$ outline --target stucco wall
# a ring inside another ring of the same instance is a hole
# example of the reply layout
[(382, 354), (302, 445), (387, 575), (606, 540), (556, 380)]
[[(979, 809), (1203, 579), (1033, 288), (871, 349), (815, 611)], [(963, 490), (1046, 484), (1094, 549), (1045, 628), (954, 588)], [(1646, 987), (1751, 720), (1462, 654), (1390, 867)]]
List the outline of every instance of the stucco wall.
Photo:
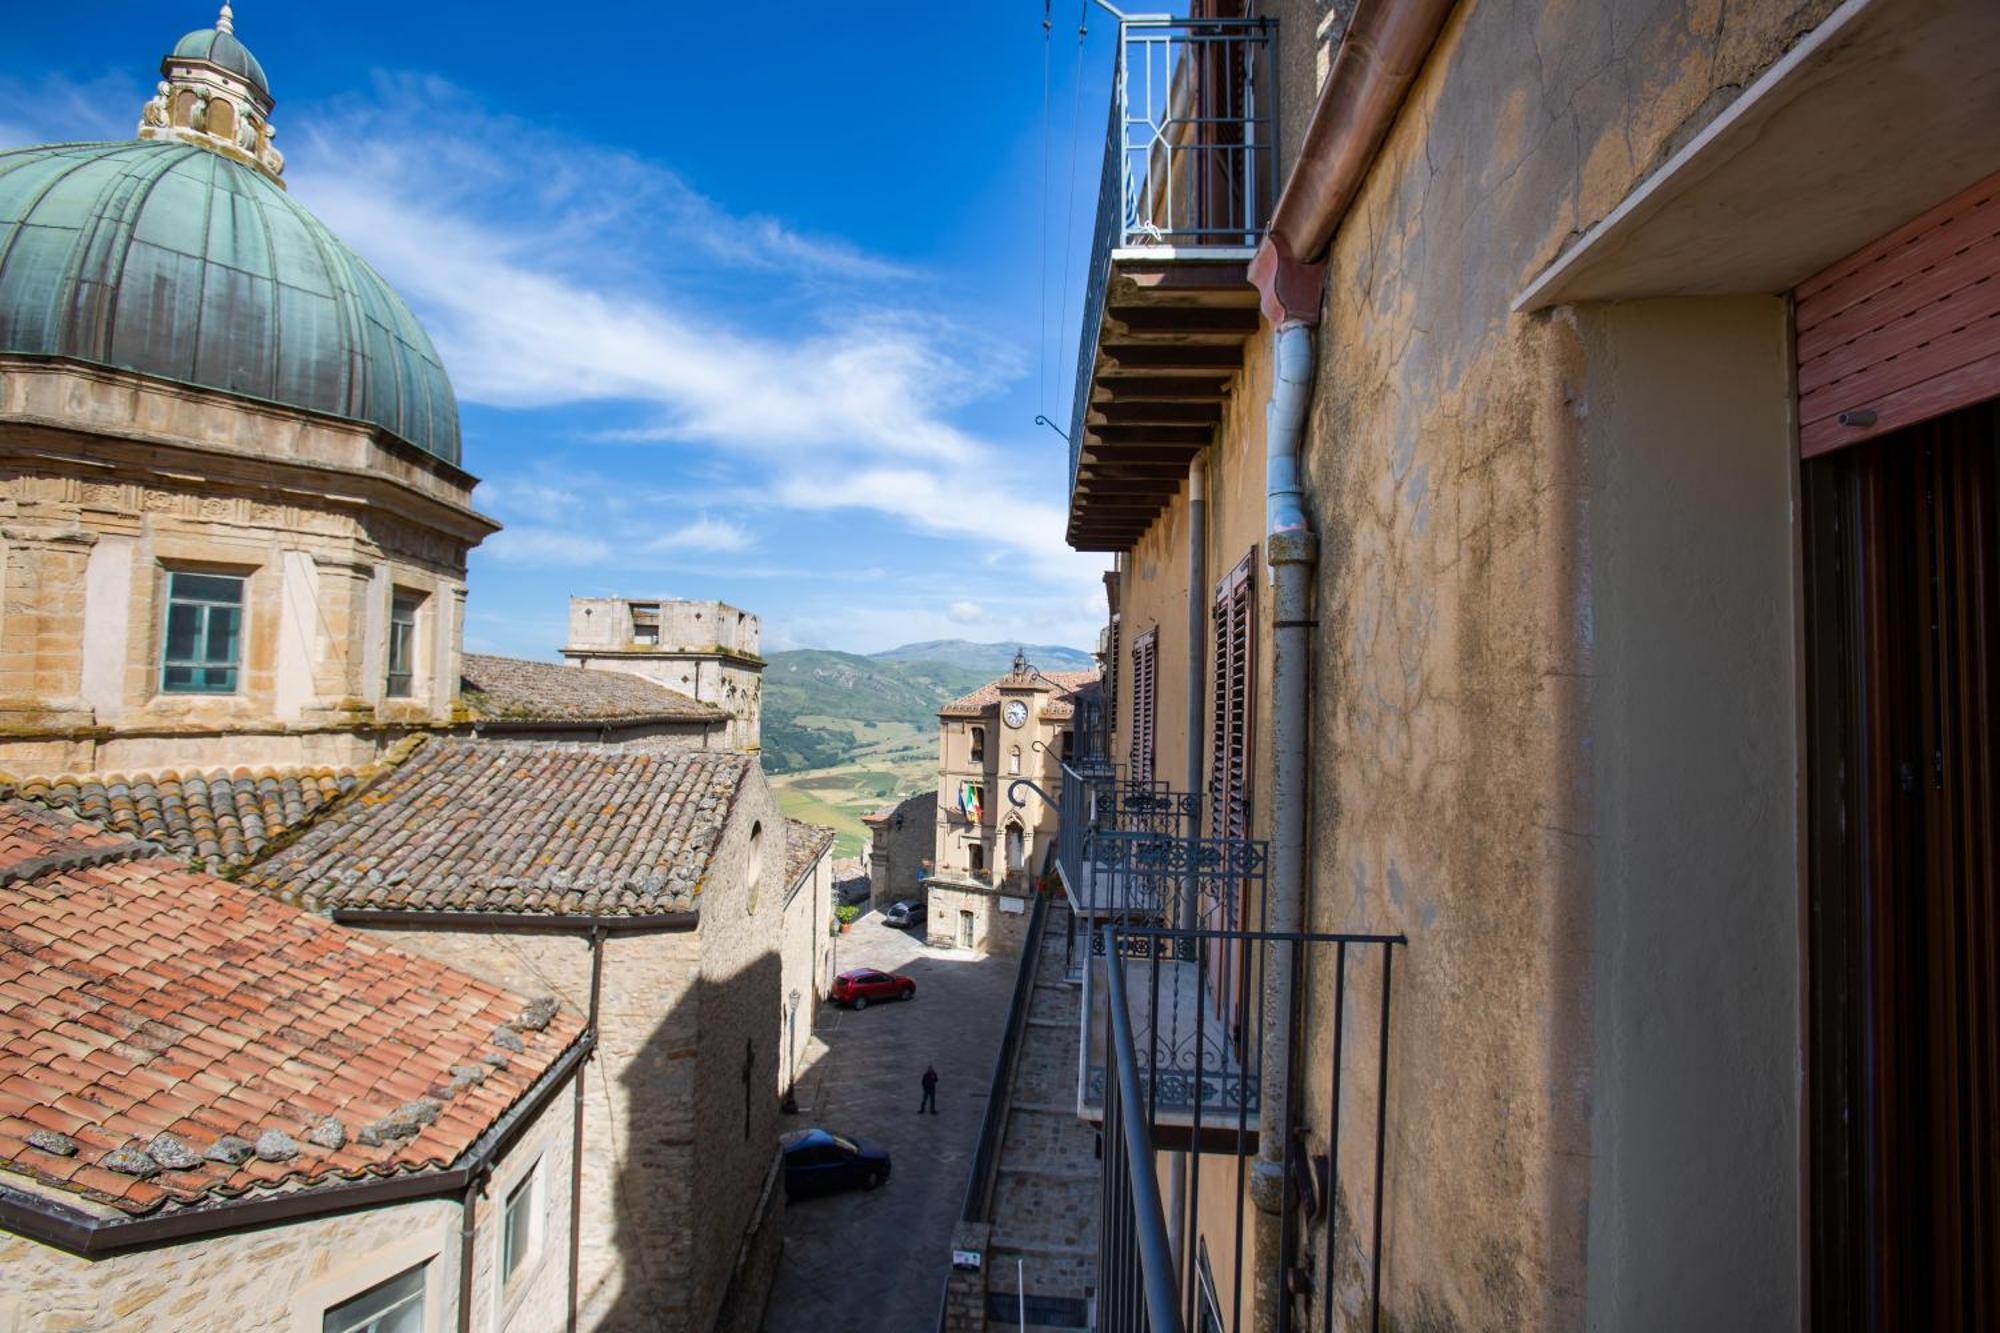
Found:
[[(1748, 1209), (1735, 1275), (1758, 1274), (1736, 1308), (1794, 1322), (1796, 1202), (1764, 1173), (1697, 1212), (1663, 1178), (1622, 1176), (1623, 1203), (1597, 1193), (1592, 1129), (1677, 1073), (1688, 1116), (1661, 1107), (1642, 1145), (1668, 1173), (1675, 1152), (1714, 1151), (1695, 1131), (1733, 1096), (1777, 1107), (1796, 1092), (1771, 1043), (1786, 1014), (1761, 1014), (1729, 1063), (1644, 1068), (1644, 1041), (1593, 1073), (1592, 1006), (1619, 1002), (1592, 989), (1614, 961), (1594, 956), (1593, 910), (1633, 912), (1620, 938), (1664, 948), (1662, 912), (1683, 932), (1711, 932), (1700, 906), (1738, 871), (1691, 889), (1634, 860), (1668, 812), (1631, 817), (1608, 852), (1593, 821), (1623, 772), (1634, 798), (1663, 795), (1653, 766), (1724, 753), (1736, 763), (1720, 788), (1783, 777), (1792, 714), (1718, 713), (1708, 690), (1646, 672), (1612, 682), (1596, 652), (1602, 617), (1654, 577), (1632, 532), (1598, 527), (1596, 484), (1651, 501), (1644, 472), (1594, 471), (1605, 452), (1670, 443), (1676, 406), (1709, 390), (1688, 356), (1662, 377), (1654, 439), (1595, 420), (1615, 341), (1581, 336), (1575, 316), (1513, 317), (1507, 303), (1571, 233), (1598, 218), (1831, 5), (1664, 6), (1622, 2), (1578, 7), (1495, 2), (1458, 9), (1333, 245), (1307, 461), (1315, 527), (1320, 534), (1312, 808), (1313, 924), (1407, 930), (1412, 942), (1398, 964), (1391, 1078), (1386, 1293), (1391, 1319), (1428, 1328), (1685, 1327), (1660, 1307), (1625, 1304), (1661, 1294), (1679, 1250), (1644, 1249), (1653, 1227), (1707, 1228), (1719, 1207)], [(1687, 570), (1733, 584), (1656, 586), (1686, 637), (1669, 662), (1744, 671), (1739, 688), (1781, 704), (1790, 679), (1760, 620), (1748, 646), (1722, 651), (1736, 609), (1772, 613), (1771, 546), (1788, 540), (1782, 494), (1771, 488), (1785, 442), (1771, 436), (1780, 387), (1766, 382), (1755, 420), (1731, 426), (1730, 440), (1756, 434), (1759, 453), (1717, 472), (1712, 440), (1659, 476), (1665, 497), (1727, 493), (1730, 504), (1679, 503), (1653, 519), (1689, 525), (1670, 549), (1685, 555), (1714, 523), (1761, 520), (1748, 569), (1730, 570), (1724, 540)], [(1671, 1024), (1681, 1036), (1735, 1021), (1721, 1006), (1796, 988), (1796, 959), (1774, 946), (1764, 917), (1750, 940), (1713, 931), (1714, 960), (1654, 959), (1688, 983), (1670, 1001), (1709, 1002)], [(1774, 851), (1781, 830), (1727, 813), (1723, 794), (1678, 792), (1684, 838), (1717, 840), (1700, 867), (1749, 866), (1765, 907), (1795, 912), (1796, 882)], [(1324, 1142), (1328, 995), (1318, 991), (1308, 1029), (1308, 1132)], [(1600, 1227), (1622, 1230), (1629, 1262), (1660, 1267), (1599, 1284)], [(1367, 1215), (1365, 1144), (1342, 1160), (1345, 1222)], [(1654, 720), (1609, 738), (1592, 690), (1608, 690)], [(1643, 1032), (1656, 1020), (1628, 992), (1609, 1041)], [(1370, 1123), (1374, 1090), (1357, 1080), (1346, 1123)], [(1719, 741), (1722, 718), (1761, 727), (1732, 752)], [(1663, 631), (1627, 627), (1625, 668)], [(1350, 1039), (1373, 1028), (1367, 1001), (1349, 1004)], [(1759, 1122), (1762, 1142), (1783, 1149), (1783, 1113)], [(1633, 541), (1627, 564), (1607, 563), (1604, 542)], [(1730, 1067), (1764, 1082), (1734, 1090), (1718, 1077)]]
[[(0, 1266), (7, 1278), (0, 1296), (0, 1331), (17, 1332), (172, 1330), (176, 1333), (236, 1333), (240, 1330), (318, 1333), (325, 1310), (426, 1261), (428, 1328), (454, 1328), (459, 1286), (461, 1208), (455, 1198), (410, 1202), (196, 1240), (90, 1260), (0, 1231)], [(473, 1328), (532, 1333), (563, 1326), (568, 1298), (571, 1094), (565, 1085), (497, 1165), (492, 1185), (476, 1207)], [(540, 1172), (540, 1234), (524, 1267), (504, 1295), (499, 1288), (500, 1223), (506, 1194), (530, 1168)]]

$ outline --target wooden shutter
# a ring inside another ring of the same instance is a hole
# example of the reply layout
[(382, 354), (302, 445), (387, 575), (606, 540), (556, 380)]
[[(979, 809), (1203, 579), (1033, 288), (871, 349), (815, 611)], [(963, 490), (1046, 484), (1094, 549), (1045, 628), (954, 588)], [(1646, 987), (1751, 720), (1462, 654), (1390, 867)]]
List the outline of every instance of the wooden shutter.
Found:
[(1795, 292), (1796, 350), (1802, 456), (1807, 458), (1876, 437), (2000, 395), (2000, 175), (1992, 176), (1804, 283)]
[(1155, 749), (1155, 716), (1157, 673), (1157, 630), (1149, 630), (1133, 643), (1133, 678), (1132, 723), (1128, 776), (1133, 782), (1149, 782), (1153, 780)]
[(1250, 836), (1251, 716), (1254, 682), (1253, 652), (1255, 639), (1253, 550), (1217, 585), (1212, 610), (1213, 634), (1211, 672), (1212, 689), (1208, 826), (1209, 836), (1242, 838)]
[[(1110, 620), (1103, 688), (1104, 708), (1107, 728), (1115, 730), (1117, 723), (1118, 680), (1122, 662), (1121, 651), (1121, 616), (1113, 615)], [(1099, 756), (1107, 761), (1114, 751), (1108, 737)]]

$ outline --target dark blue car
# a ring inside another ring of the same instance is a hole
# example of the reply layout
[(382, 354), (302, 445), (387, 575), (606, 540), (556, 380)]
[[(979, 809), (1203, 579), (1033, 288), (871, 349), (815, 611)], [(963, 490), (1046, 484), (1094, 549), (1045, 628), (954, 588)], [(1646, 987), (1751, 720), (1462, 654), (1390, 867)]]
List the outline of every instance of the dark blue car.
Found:
[(891, 1168), (890, 1156), (885, 1150), (864, 1141), (851, 1140), (817, 1127), (789, 1132), (781, 1137), (785, 1161), (785, 1185), (788, 1198), (858, 1187), (871, 1190), (888, 1180)]

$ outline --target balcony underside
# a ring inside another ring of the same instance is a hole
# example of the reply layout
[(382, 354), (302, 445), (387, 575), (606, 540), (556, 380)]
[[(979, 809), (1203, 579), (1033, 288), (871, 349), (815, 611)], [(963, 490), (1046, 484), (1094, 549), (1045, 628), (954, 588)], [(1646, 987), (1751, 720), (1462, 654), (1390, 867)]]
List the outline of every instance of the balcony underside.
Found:
[(1100, 326), (1086, 332), (1096, 343), (1087, 392), (1067, 536), (1075, 550), (1128, 551), (1182, 488), (1190, 462), (1212, 439), (1235, 375), (1242, 369), (1245, 343), (1259, 328), (1258, 293), (1247, 279), (1248, 248), (1207, 246), (1196, 248), (1131, 248), (1112, 251)]

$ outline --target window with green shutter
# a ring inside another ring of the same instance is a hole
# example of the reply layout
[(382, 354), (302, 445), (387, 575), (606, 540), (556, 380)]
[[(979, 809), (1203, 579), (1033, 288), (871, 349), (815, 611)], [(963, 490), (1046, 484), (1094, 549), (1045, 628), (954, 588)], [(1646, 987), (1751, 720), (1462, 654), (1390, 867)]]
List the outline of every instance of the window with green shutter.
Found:
[(393, 698), (408, 698), (413, 694), (414, 669), (417, 653), (417, 621), (422, 602), (420, 595), (397, 593), (392, 600), (388, 644), (387, 695)]
[(168, 596), (161, 658), (161, 690), (166, 693), (229, 694), (238, 690), (245, 581), (242, 577), (175, 571), (168, 575)]

